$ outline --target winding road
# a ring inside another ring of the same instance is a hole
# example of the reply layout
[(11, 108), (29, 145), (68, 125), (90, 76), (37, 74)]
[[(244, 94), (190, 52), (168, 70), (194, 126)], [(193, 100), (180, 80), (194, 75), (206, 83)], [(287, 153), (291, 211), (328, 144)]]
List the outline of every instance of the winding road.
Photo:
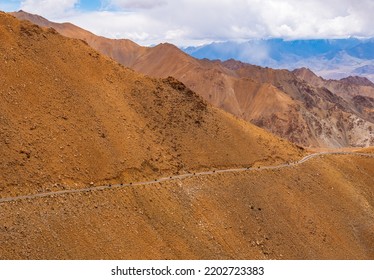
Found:
[(112, 184), (100, 186), (91, 186), (84, 188), (76, 189), (72, 189), (57, 191), (33, 194), (20, 196), (0, 198), (0, 203), (14, 202), (15, 201), (39, 198), (48, 197), (52, 197), (65, 194), (69, 194), (87, 192), (105, 190), (109, 189), (126, 187), (133, 186), (142, 186), (162, 182), (170, 181), (178, 179), (208, 175), (223, 173), (238, 172), (254, 170), (259, 171), (264, 170), (268, 170), (286, 168), (294, 166), (299, 165), (313, 158), (325, 155), (351, 155), (369, 157), (374, 157), (374, 154), (366, 153), (342, 152), (321, 152), (308, 155), (296, 162), (287, 163), (279, 165), (274, 166), (252, 167), (231, 169), (217, 170), (207, 171), (203, 172), (189, 173), (156, 179), (151, 181), (117, 184)]

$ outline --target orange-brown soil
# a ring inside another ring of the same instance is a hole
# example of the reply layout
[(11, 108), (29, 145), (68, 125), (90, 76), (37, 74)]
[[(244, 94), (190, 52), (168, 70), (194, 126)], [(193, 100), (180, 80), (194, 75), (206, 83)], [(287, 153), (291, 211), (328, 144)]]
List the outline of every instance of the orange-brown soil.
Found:
[[(5, 197), (61, 190), (65, 188), (78, 189), (92, 182), (96, 185), (151, 179), (178, 173), (255, 165), (273, 165), (301, 158), (306, 152), (292, 144), (209, 105), (197, 95), (173, 78), (151, 79), (124, 67), (93, 50), (82, 41), (65, 38), (54, 31), (19, 21), (5, 13), (0, 13), (0, 181), (0, 197)], [(260, 170), (210, 175), (148, 185), (53, 196), (0, 203), (0, 259), (283, 259), (373, 259), (373, 181), (374, 167), (372, 158), (348, 155), (331, 155), (316, 158), (297, 166), (273, 170)]]
[(1, 75), (0, 86), (0, 149), (1, 153), (0, 166), (1, 195), (16, 195), (38, 191), (45, 191), (49, 188), (62, 189), (64, 185), (74, 187), (94, 183), (131, 181), (190, 171), (258, 164), (278, 163), (302, 157), (303, 150), (258, 128), (210, 106), (197, 95), (173, 78), (151, 79), (124, 67), (95, 51), (81, 41), (66, 38), (49, 29), (44, 29), (26, 22), (22, 22), (2, 12), (0, 30)]
[(0, 204), (0, 239), (2, 243), (0, 254), (2, 258), (31, 259), (374, 259), (374, 253), (374, 201), (373, 178), (374, 170), (373, 159), (347, 155), (331, 155), (313, 159), (296, 167), (270, 171), (265, 170), (203, 176), (165, 183), (86, 193), (59, 196)]

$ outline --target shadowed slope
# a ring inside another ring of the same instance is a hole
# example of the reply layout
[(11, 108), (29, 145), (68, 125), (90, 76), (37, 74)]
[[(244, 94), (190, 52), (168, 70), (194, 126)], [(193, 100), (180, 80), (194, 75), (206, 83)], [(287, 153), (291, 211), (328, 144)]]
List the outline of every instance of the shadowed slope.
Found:
[(372, 122), (374, 122), (374, 84), (366, 78), (358, 77), (352, 77), (352, 76), (339, 80), (326, 80), (316, 75), (310, 70), (306, 68), (303, 68), (292, 71), (296, 76), (314, 86), (327, 88), (329, 90), (346, 101), (355, 112), (355, 113)]

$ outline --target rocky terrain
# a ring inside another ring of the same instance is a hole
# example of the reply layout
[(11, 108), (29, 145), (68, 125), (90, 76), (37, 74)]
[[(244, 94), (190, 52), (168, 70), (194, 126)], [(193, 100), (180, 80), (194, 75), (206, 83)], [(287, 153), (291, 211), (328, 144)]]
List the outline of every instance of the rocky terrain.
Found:
[(0, 65), (1, 76), (0, 85), (0, 138), (1, 146), (0, 173), (2, 193), (20, 192), (42, 188), (53, 183), (76, 184), (82, 185), (94, 183), (123, 180), (127, 181), (146, 177), (215, 167), (234, 166), (259, 162), (278, 162), (301, 156), (302, 150), (258, 128), (210, 106), (200, 97), (174, 78), (151, 79), (124, 67), (95, 51), (82, 41), (69, 39), (58, 34), (52, 29), (44, 29), (26, 22), (20, 22), (11, 16), (1, 13), (0, 53), (3, 61)]
[(310, 259), (374, 259), (374, 238), (372, 233), (374, 229), (373, 159), (347, 155), (317, 158), (295, 167), (278, 170), (217, 174), (143, 186), (138, 186), (25, 200), (0, 205), (0, 257), (7, 259)]
[[(208, 104), (203, 98), (174, 78), (151, 78), (127, 68), (93, 49), (84, 41), (64, 37), (51, 28), (43, 28), (0, 12), (0, 232), (0, 259), (374, 259), (374, 227), (373, 148), (360, 151), (367, 154), (321, 155), (299, 164), (293, 164), (306, 155), (308, 151)], [(279, 111), (304, 102), (280, 90), (283, 80), (276, 77), (273, 83), (262, 83), (260, 78), (244, 78), (246, 69), (234, 62), (223, 65), (217, 62), (196, 61), (202, 65), (216, 63), (224, 73), (235, 73), (240, 82), (236, 86), (253, 87), (261, 98)], [(161, 181), (157, 178), (210, 170), (206, 175)], [(329, 91), (321, 89), (318, 96), (310, 101), (312, 107), (318, 98), (338, 98)], [(252, 109), (259, 116), (266, 114), (259, 100)], [(216, 169), (241, 168), (246, 170), (217, 173)], [(266, 95), (276, 95), (278, 101), (271, 101)], [(267, 69), (268, 80), (274, 71)], [(213, 75), (222, 75), (219, 71), (211, 70)], [(113, 187), (124, 182), (127, 187)], [(147, 181), (147, 184), (128, 184)], [(279, 165), (283, 168), (265, 168)]]
[[(171, 44), (163, 44), (150, 48), (142, 47), (128, 40), (113, 40), (97, 36), (80, 28), (68, 23), (62, 24), (52, 23), (41, 17), (22, 12), (14, 13), (18, 18), (30, 20), (37, 24), (54, 28), (63, 35), (84, 40), (92, 47), (114, 59), (120, 63), (150, 76), (163, 77), (173, 76), (184, 83), (211, 104), (247, 121), (262, 127), (275, 134), (303, 146), (332, 148), (337, 147), (364, 147), (374, 144), (372, 110), (373, 92), (371, 87), (366, 85), (357, 86), (357, 82), (348, 80), (344, 82), (357, 91), (354, 100), (348, 100), (335, 90), (335, 86), (327, 87), (323, 84), (307, 81), (295, 72), (260, 67), (231, 60), (225, 62), (194, 59)], [(349, 89), (347, 94), (352, 94)]]
[(374, 84), (369, 80), (365, 78), (356, 76), (350, 76), (346, 78), (339, 80), (326, 80), (320, 77), (315, 74), (310, 70), (306, 68), (301, 68), (293, 71), (294, 74), (301, 79), (314, 86), (326, 88), (349, 103), (350, 107), (354, 110), (355, 113), (363, 118), (368, 120), (374, 123)]

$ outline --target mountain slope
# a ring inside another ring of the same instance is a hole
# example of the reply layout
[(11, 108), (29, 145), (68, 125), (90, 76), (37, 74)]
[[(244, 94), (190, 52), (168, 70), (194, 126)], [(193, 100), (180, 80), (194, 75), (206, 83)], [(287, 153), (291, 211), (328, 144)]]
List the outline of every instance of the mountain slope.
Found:
[(101, 55), (81, 41), (66, 38), (49, 29), (45, 30), (26, 22), (20, 22), (11, 16), (1, 13), (0, 37), (1, 41), (0, 52), (4, 61), (0, 65), (1, 76), (0, 85), (0, 129), (1, 154), (0, 165), (1, 192), (6, 193), (21, 193), (45, 188), (52, 184), (84, 186), (90, 183), (130, 181), (141, 178), (152, 178), (157, 175), (228, 166), (250, 165), (256, 162), (276, 162), (288, 160), (301, 155), (298, 148), (228, 114), (212, 107), (174, 78), (160, 80), (148, 78), (136, 73)]
[(0, 229), (0, 257), (7, 259), (208, 259), (338, 259), (373, 259), (374, 229), (373, 159), (347, 155), (317, 158), (297, 167), (274, 170), (219, 174), (155, 184), (122, 188), (113, 188), (109, 190), (16, 201), (8, 204), (0, 204), (0, 219), (2, 223)]
[(370, 122), (374, 122), (374, 85), (372, 82), (365, 78), (354, 76), (350, 76), (346, 78), (339, 80), (326, 80), (314, 74), (313, 72), (306, 68), (301, 68), (293, 71), (293, 73), (301, 79), (316, 87), (322, 87), (326, 88), (338, 96), (342, 98), (349, 104), (351, 108), (355, 110), (355, 113), (359, 115), (363, 118), (369, 120)]
[(14, 13), (18, 17), (33, 20), (47, 26), (52, 26), (64, 35), (78, 38), (84, 40), (99, 51), (111, 57), (121, 63), (145, 74), (158, 77), (174, 76), (215, 106), (266, 129), (269, 131), (303, 146), (328, 147), (365, 146), (374, 144), (373, 126), (372, 119), (365, 108), (371, 101), (358, 99), (354, 102), (350, 102), (328, 90), (317, 85), (313, 86), (301, 79), (289, 71), (263, 68), (231, 60), (224, 63), (218, 61), (200, 60), (194, 59), (170, 44), (161, 44), (152, 48), (140, 47), (134, 44), (128, 44), (127, 40), (111, 40), (96, 36), (89, 32), (83, 33), (79, 27), (74, 33), (74, 26), (68, 24), (69, 32), (65, 24), (54, 24), (24, 12)]
[[(0, 144), (0, 255), (2, 259), (370, 259), (374, 258), (373, 245), (373, 158), (355, 155), (323, 155), (298, 165), (289, 165), (276, 169), (259, 169), (215, 174), (116, 188), (108, 184), (150, 180), (171, 174), (240, 166), (275, 165), (300, 158), (305, 153), (293, 145), (209, 105), (200, 97), (173, 78), (151, 79), (126, 68), (98, 53), (81, 41), (66, 38), (49, 29), (44, 29), (0, 12), (0, 72)], [(283, 104), (291, 101), (273, 86), (260, 84), (248, 79), (248, 83), (259, 87), (259, 96), (274, 92)], [(34, 197), (7, 202), (6, 198), (34, 193)], [(90, 182), (95, 186), (105, 183), (106, 189), (85, 189)], [(70, 193), (57, 192), (70, 189)], [(37, 195), (48, 192), (43, 198)]]
[(124, 65), (128, 65), (133, 64), (137, 57), (142, 55), (146, 50), (147, 48), (138, 45), (130, 40), (125, 39), (115, 40), (105, 38), (94, 34), (70, 23), (54, 23), (40, 16), (28, 13), (20, 10), (19, 12), (9, 13), (21, 20), (26, 20), (43, 27), (53, 28), (61, 34), (67, 37), (80, 39), (88, 43), (92, 47), (97, 50), (106, 50), (104, 51), (100, 51)]

